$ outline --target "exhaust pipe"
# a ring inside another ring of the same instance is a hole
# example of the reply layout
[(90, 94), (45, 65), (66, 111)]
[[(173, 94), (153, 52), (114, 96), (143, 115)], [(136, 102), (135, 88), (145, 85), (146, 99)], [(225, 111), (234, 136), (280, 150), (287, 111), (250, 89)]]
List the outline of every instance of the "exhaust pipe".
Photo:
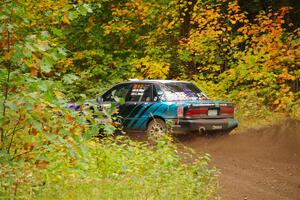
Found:
[(206, 127), (200, 127), (199, 130), (199, 134), (204, 134), (206, 129), (204, 128)]

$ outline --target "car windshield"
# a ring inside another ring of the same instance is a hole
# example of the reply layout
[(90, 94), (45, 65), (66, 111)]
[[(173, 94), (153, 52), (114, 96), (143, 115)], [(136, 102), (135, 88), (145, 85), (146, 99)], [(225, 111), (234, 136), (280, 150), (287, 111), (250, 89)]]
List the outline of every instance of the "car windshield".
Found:
[(162, 88), (165, 94), (165, 96), (166, 100), (171, 101), (191, 100), (201, 100), (208, 99), (206, 95), (198, 88), (193, 84), (192, 83), (178, 82), (174, 82), (172, 83), (166, 83)]

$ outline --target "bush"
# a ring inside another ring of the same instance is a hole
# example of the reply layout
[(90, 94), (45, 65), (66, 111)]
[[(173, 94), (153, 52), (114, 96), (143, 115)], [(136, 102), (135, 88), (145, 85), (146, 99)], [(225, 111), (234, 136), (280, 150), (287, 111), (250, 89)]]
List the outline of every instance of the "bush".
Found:
[(169, 138), (162, 139), (154, 146), (150, 146), (142, 142), (135, 142), (126, 137), (120, 136), (116, 138), (109, 138), (103, 139), (100, 143), (97, 141), (86, 141), (81, 144), (81, 149), (84, 153), (81, 157), (79, 152), (72, 152), (64, 153), (59, 150), (52, 147), (52, 151), (47, 154), (48, 162), (35, 163), (18, 161), (11, 164), (1, 164), (0, 178), (0, 195), (5, 198), (15, 197), (29, 199), (35, 198), (42, 199), (151, 199), (210, 199), (216, 196), (216, 190), (217, 184), (216, 175), (216, 171), (208, 168), (208, 163), (209, 159), (206, 157), (200, 158), (190, 164), (184, 164), (181, 157), (177, 153), (175, 145), (171, 143)]

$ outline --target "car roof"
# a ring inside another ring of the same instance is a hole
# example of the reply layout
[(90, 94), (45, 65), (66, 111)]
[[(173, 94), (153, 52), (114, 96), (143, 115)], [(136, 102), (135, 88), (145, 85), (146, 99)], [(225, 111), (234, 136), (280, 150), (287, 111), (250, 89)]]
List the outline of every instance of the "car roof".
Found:
[(125, 82), (121, 82), (121, 83), (115, 85), (108, 90), (102, 94), (102, 96), (106, 93), (108, 92), (115, 87), (120, 86), (118, 85), (128, 84), (132, 84), (137, 83), (135, 84), (142, 83), (162, 83), (160, 84), (169, 83), (190, 83), (189, 81), (185, 81), (171, 80), (159, 80), (161, 79), (146, 80), (132, 79), (130, 80)]
[(153, 80), (142, 80), (135, 79), (131, 80), (123, 83), (189, 83), (188, 81), (184, 81), (172, 80), (161, 80), (157, 79)]

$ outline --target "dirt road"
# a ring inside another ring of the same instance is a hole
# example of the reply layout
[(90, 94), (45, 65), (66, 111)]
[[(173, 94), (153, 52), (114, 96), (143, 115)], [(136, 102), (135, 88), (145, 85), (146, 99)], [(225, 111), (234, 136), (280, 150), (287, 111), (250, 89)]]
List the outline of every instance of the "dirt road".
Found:
[(254, 129), (234, 135), (222, 136), (207, 136), (184, 138), (179, 138), (179, 141), (184, 145), (192, 148), (200, 154), (209, 153), (212, 158), (212, 165), (218, 168), (221, 172), (220, 179), (220, 194), (223, 199), (252, 200), (273, 200), (282, 199), (300, 200), (300, 122), (295, 120), (288, 120), (282, 123), (257, 130)]

